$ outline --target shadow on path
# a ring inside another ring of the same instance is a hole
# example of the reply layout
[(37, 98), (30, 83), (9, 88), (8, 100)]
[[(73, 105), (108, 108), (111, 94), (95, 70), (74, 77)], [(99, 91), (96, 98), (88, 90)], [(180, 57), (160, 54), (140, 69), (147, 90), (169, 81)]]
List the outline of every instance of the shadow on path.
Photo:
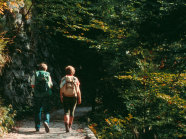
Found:
[[(59, 109), (61, 110), (57, 110), (51, 113), (50, 132), (46, 134), (43, 124), (41, 124), (41, 128), (39, 132), (36, 132), (34, 126), (34, 121), (30, 119), (25, 119), (17, 123), (17, 124), (13, 131), (8, 134), (7, 134), (2, 138), (11, 139), (41, 139), (39, 138), (48, 139), (59, 139), (63, 138), (68, 139), (96, 139), (96, 138), (90, 129), (89, 129), (86, 121), (82, 121), (75, 120), (72, 127), (72, 131), (70, 133), (66, 133), (65, 130), (65, 128), (63, 120), (63, 113), (64, 115), (63, 109)], [(83, 116), (85, 117), (87, 113), (91, 111), (91, 107), (78, 107), (75, 112), (75, 119), (78, 119)]]

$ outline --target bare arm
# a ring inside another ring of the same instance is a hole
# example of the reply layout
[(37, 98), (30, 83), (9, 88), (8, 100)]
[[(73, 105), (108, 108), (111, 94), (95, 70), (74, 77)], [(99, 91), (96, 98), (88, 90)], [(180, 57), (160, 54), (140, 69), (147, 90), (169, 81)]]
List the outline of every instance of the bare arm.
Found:
[(62, 88), (60, 88), (60, 98), (62, 104), (63, 102), (63, 95)]
[(81, 91), (79, 85), (77, 88), (78, 91), (77, 92), (78, 104), (81, 104)]
[(49, 87), (52, 88), (53, 84), (51, 77), (50, 75), (49, 77)]
[(31, 79), (31, 87), (34, 88), (35, 86), (35, 75), (33, 75)]

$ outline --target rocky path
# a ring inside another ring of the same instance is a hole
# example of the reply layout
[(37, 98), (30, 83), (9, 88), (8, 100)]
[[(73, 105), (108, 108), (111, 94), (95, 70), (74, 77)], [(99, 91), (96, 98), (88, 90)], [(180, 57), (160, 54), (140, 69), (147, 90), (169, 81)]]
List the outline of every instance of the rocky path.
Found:
[(45, 132), (44, 127), (42, 124), (41, 127), (40, 132), (36, 132), (34, 127), (34, 123), (33, 119), (24, 119), (16, 124), (16, 126), (13, 131), (8, 134), (4, 135), (3, 138), (8, 139), (51, 139), (92, 139), (96, 139), (96, 138), (92, 132), (88, 127), (86, 121), (80, 120), (79, 120), (82, 116), (86, 116), (84, 115), (92, 109), (89, 107), (79, 107), (81, 108), (77, 108), (75, 114), (75, 119), (74, 123), (72, 127), (72, 131), (70, 133), (66, 133), (65, 131), (65, 127), (62, 119), (63, 115), (63, 110), (53, 111), (55, 112), (51, 113), (50, 132), (48, 133)]

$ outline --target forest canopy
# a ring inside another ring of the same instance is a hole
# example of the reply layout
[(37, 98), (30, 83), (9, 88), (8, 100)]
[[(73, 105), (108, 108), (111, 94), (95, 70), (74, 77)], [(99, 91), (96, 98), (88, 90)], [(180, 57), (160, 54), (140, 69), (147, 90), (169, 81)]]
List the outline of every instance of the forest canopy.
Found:
[[(183, 0), (87, 0), (3, 0), (0, 4), (0, 21), (2, 21), (0, 25), (0, 48), (0, 54), (10, 55), (4, 48), (8, 48), (16, 43), (14, 36), (18, 36), (20, 27), (23, 26), (29, 39), (28, 42), (37, 49), (36, 59), (45, 60), (57, 70), (52, 73), (57, 83), (59, 79), (56, 72), (63, 73), (63, 68), (69, 63), (73, 65), (77, 68), (77, 73), (82, 83), (82, 92), (84, 101), (86, 105), (92, 105), (94, 112), (91, 116), (91, 122), (89, 126), (99, 138), (146, 138), (150, 137), (159, 138), (184, 138), (185, 117), (184, 115), (185, 109), (186, 71), (185, 67), (186, 31), (186, 2)], [(25, 10), (21, 26), (8, 26), (6, 17), (11, 17), (23, 1)], [(48, 50), (50, 56), (48, 59), (43, 53), (42, 57), (38, 52)], [(15, 5), (12, 9), (10, 4)], [(17, 48), (11, 47), (10, 50)]]

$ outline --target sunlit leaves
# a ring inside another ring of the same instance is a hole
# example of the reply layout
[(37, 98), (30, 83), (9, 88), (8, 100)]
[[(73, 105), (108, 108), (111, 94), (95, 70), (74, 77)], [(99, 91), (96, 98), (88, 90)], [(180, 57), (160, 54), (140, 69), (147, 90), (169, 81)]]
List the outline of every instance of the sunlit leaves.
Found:
[(4, 14), (4, 9), (8, 8), (7, 7), (7, 3), (3, 2), (1, 2), (0, 5), (0, 14)]
[(14, 10), (18, 11), (17, 10), (20, 8), (18, 7), (23, 7), (23, 0), (1, 0), (0, 7), (0, 14), (4, 15), (2, 14), (4, 14), (4, 10), (9, 10), (11, 12)]
[(4, 106), (4, 102), (2, 101), (2, 97), (0, 97), (0, 137), (4, 136), (3, 135), (3, 133), (7, 133), (14, 125), (15, 124), (14, 120), (15, 114), (16, 116), (16, 111), (13, 110), (12, 105), (6, 106)]
[(88, 126), (95, 135), (97, 134), (97, 132), (95, 128), (95, 127), (98, 125), (94, 123)]
[(4, 51), (6, 48), (7, 43), (11, 40), (9, 38), (5, 38), (4, 35), (6, 32), (2, 32), (0, 35), (0, 75), (1, 73), (2, 68), (6, 65), (4, 64), (10, 60), (8, 55), (4, 54)]
[[(179, 96), (180, 91), (185, 89), (183, 88), (186, 86), (185, 73), (177, 74), (163, 73), (159, 72), (161, 73), (152, 73), (140, 76), (136, 76), (136, 74), (130, 75), (118, 76), (118, 79), (128, 79), (133, 80), (140, 81), (140, 82), (143, 86), (145, 81), (145, 85), (150, 86), (152, 90), (153, 88), (153, 93), (161, 93), (161, 94), (165, 93), (172, 92), (172, 93), (168, 95), (175, 96)], [(165, 97), (160, 97), (166, 99), (168, 102), (171, 97), (167, 95), (162, 95)], [(167, 88), (167, 91), (165, 92), (161, 92), (166, 89), (164, 88)], [(160, 94), (157, 96), (161, 96)], [(180, 98), (179, 100), (181, 100)], [(183, 104), (184, 106), (184, 103)]]
[(105, 126), (103, 128), (101, 133), (100, 133), (102, 138), (104, 138), (110, 136), (110, 138), (119, 138), (120, 136), (124, 136), (125, 132), (124, 132), (130, 125), (131, 121), (133, 118), (134, 117), (130, 114), (128, 114), (128, 116), (123, 118), (123, 119), (115, 117), (110, 117), (105, 119)]
[[(113, 109), (113, 105), (109, 105), (111, 102), (126, 105), (127, 109), (133, 116), (134, 124), (144, 132), (144, 128), (156, 128), (161, 129), (165, 125), (173, 124), (176, 120), (184, 118), (181, 114), (185, 101), (185, 80), (184, 61), (185, 57), (184, 52), (185, 41), (184, 30), (185, 23), (183, 14), (184, 10), (179, 10), (183, 6), (182, 1), (177, 0), (174, 2), (166, 0), (128, 0), (124, 1), (108, 0), (90, 1), (92, 2), (71, 0), (69, 1), (57, 0), (53, 1), (48, 0), (38, 1), (35, 7), (38, 11), (36, 25), (40, 24), (39, 29), (43, 29), (48, 36), (51, 35), (54, 39), (64, 37), (68, 39), (84, 42), (91, 48), (95, 48), (99, 54), (103, 57), (101, 70), (105, 73), (101, 79), (105, 87), (98, 87), (104, 100), (104, 105), (108, 104), (109, 109)], [(118, 119), (106, 118), (107, 125), (114, 125), (103, 132), (114, 137), (115, 126)], [(99, 125), (94, 124), (89, 127), (95, 130)], [(120, 107), (115, 107), (121, 114), (125, 110), (119, 111)], [(114, 76), (121, 80), (117, 81), (114, 77)], [(175, 22), (175, 18), (180, 20)], [(168, 114), (168, 120), (165, 119)], [(178, 123), (174, 128), (178, 125), (183, 125)], [(175, 10), (177, 13), (173, 14)]]

